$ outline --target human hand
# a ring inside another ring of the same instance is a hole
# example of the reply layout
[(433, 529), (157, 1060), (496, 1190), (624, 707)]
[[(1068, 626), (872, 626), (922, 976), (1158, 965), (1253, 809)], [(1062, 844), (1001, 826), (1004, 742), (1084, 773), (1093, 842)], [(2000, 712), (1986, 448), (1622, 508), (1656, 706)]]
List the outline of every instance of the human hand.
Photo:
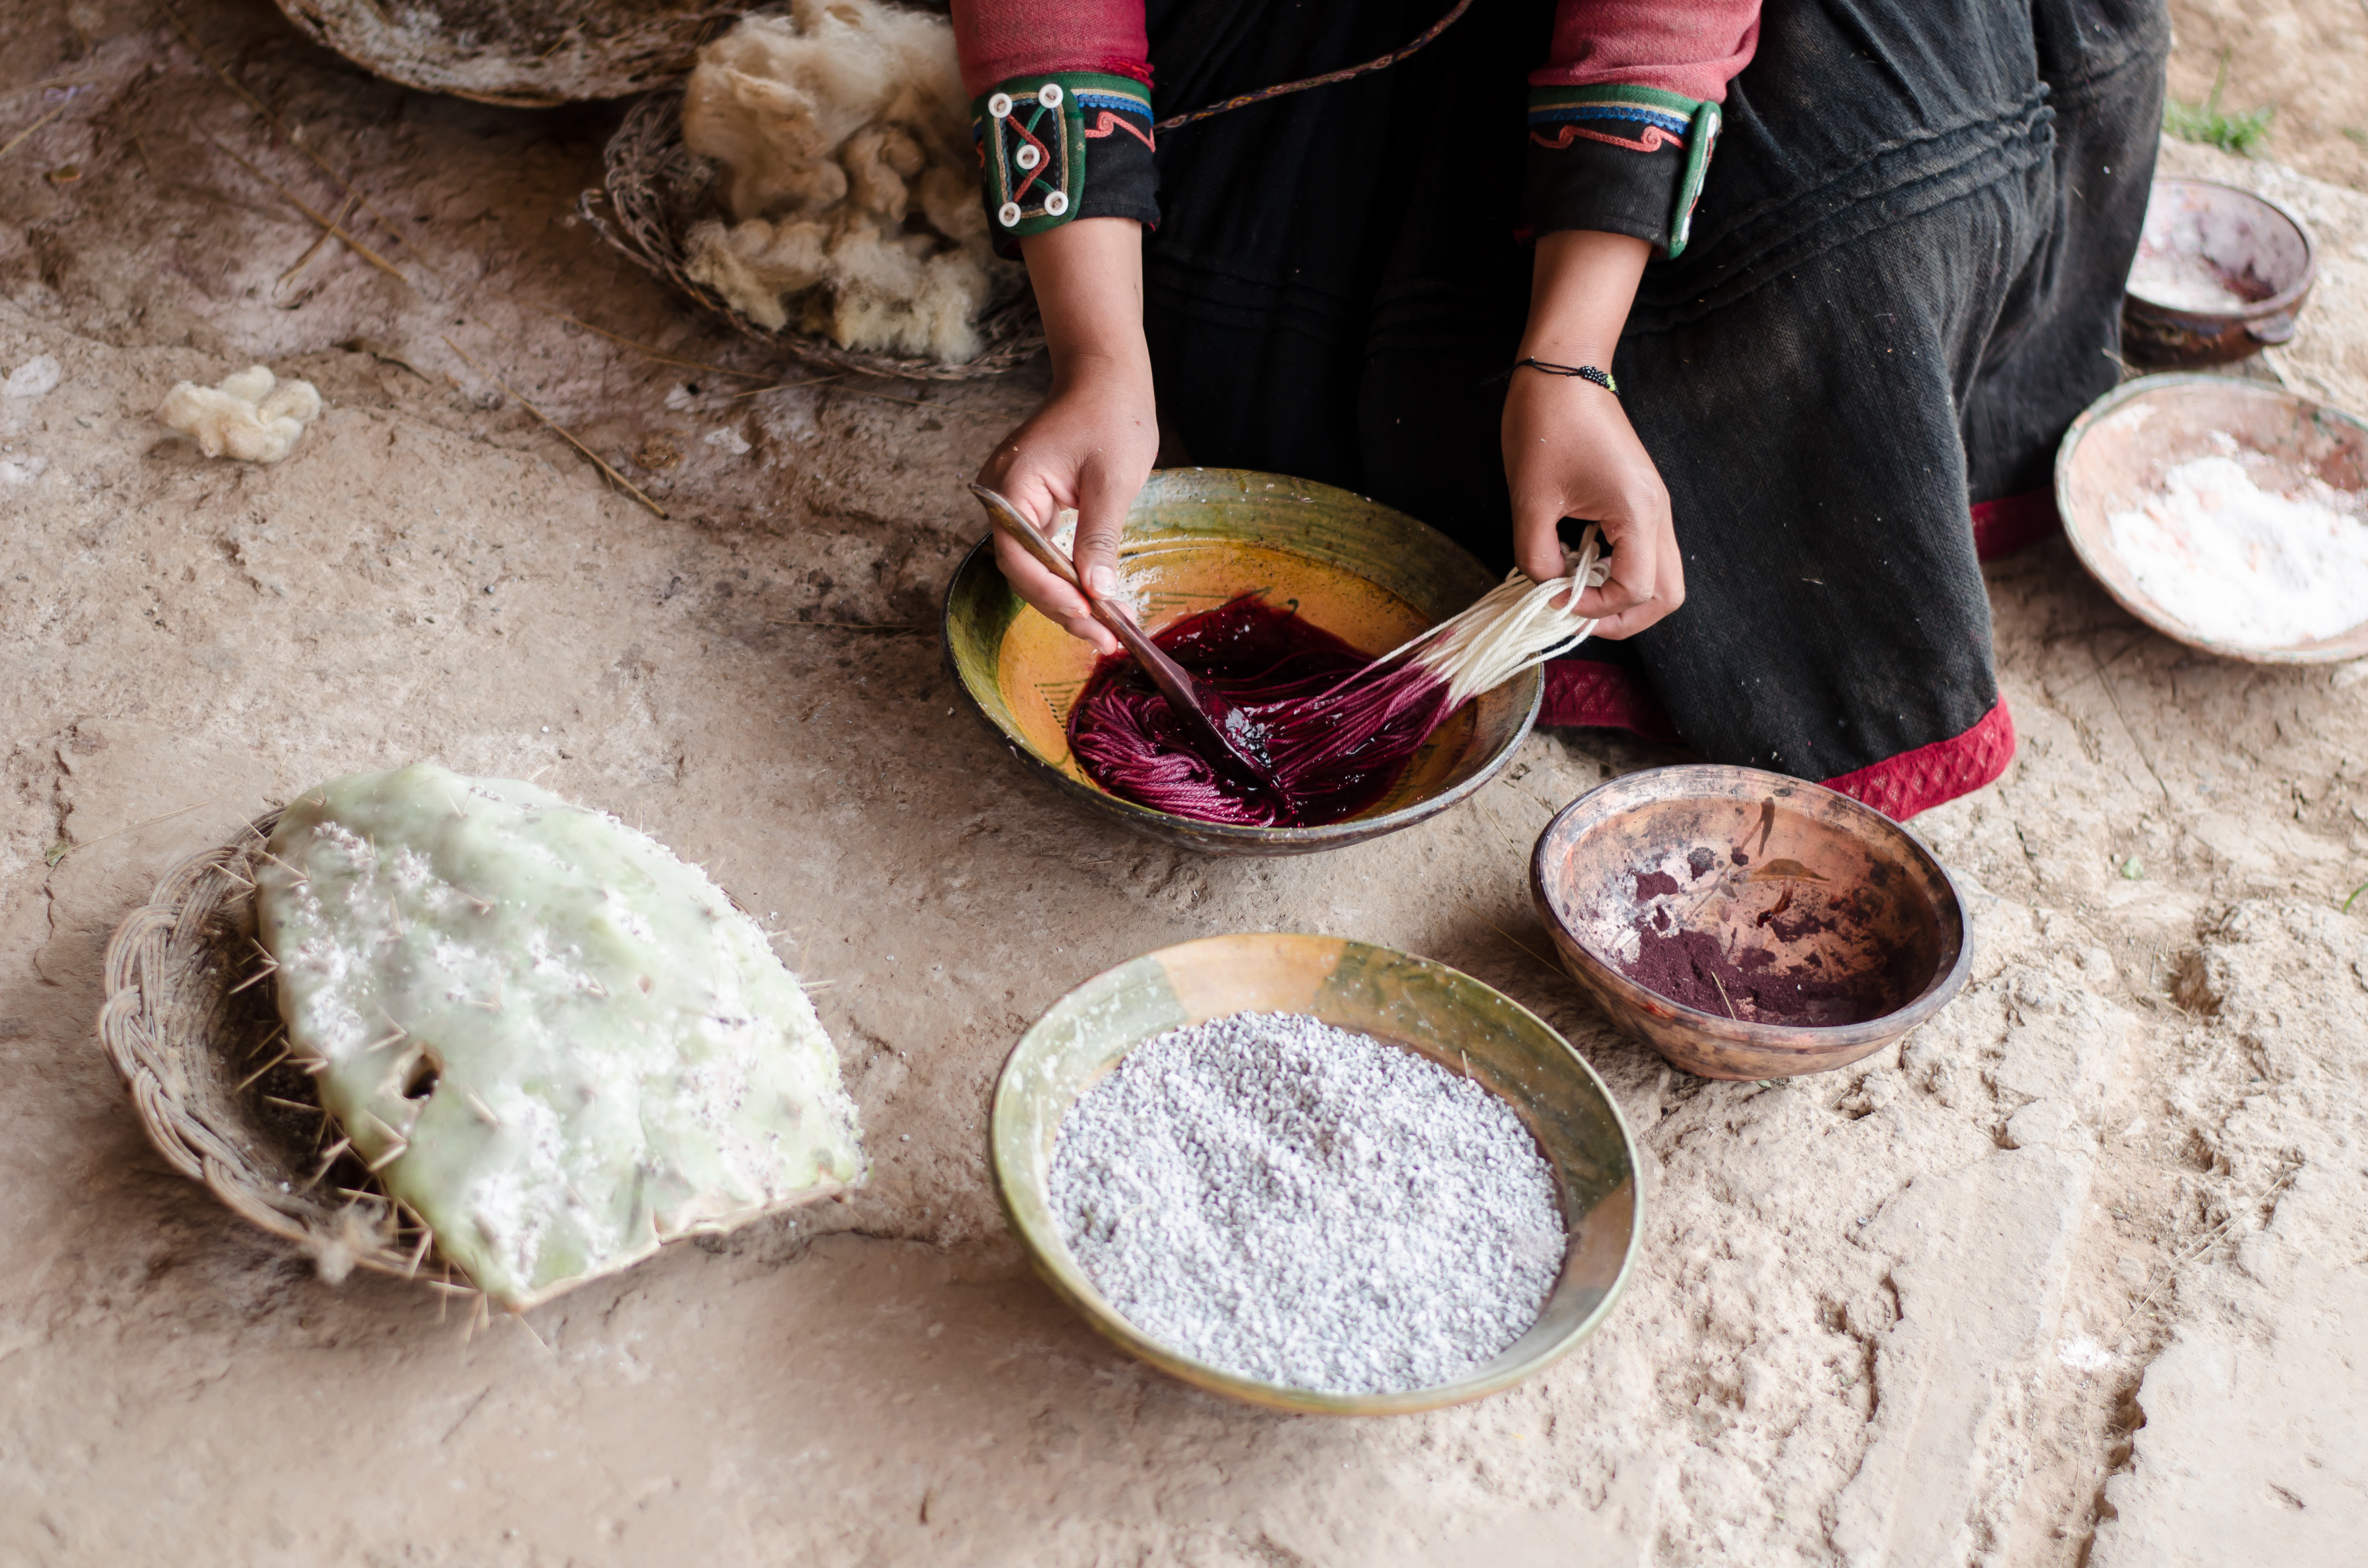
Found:
[[(1071, 554), (1079, 574), (1100, 597), (1114, 597), (1121, 591), (1115, 563), (1123, 522), (1134, 496), (1151, 470), (1158, 446), (1155, 403), (1147, 364), (1137, 376), (1123, 367), (1097, 366), (1057, 381), (1041, 408), (998, 446), (980, 472), (979, 482), (1001, 493), (1051, 537), (1061, 508), (1076, 508), (1078, 520)], [(1121, 652), (1116, 638), (1094, 617), (1084, 596), (1028, 555), (1007, 533), (996, 534), (996, 562), (1016, 592), (1055, 623), (1108, 655)]]
[[(1053, 387), (1037, 411), (996, 448), (978, 474), (978, 482), (998, 491), (1051, 536), (1058, 510), (1075, 507), (1079, 517), (1071, 556), (1081, 577), (1102, 597), (1120, 593), (1116, 560), (1124, 517), (1156, 460), (1159, 443), (1155, 392), (1142, 324), (1140, 225), (1125, 219), (1081, 219), (1022, 242), (1054, 365)], [(1083, 595), (1037, 562), (999, 529), (995, 537), (997, 563), (1015, 591), (1051, 619), (1107, 655), (1121, 652), (1116, 638), (1093, 616)]]
[[(1556, 526), (1565, 517), (1600, 523), (1611, 551), (1609, 581), (1578, 595), (1577, 611), (1600, 621), (1593, 634), (1617, 640), (1642, 631), (1678, 608), (1684, 597), (1683, 570), (1666, 487), (1613, 392), (1582, 378), (1520, 367), (1512, 371), (1502, 420), (1502, 446), (1511, 498), (1516, 561), (1539, 583), (1565, 575)], [(1567, 231), (1546, 234), (1537, 243), (1529, 326), (1516, 356), (1563, 365), (1609, 368), (1651, 247), (1642, 239), (1598, 232)]]
[(1577, 612), (1600, 620), (1593, 635), (1619, 640), (1642, 631), (1677, 609), (1684, 598), (1684, 579), (1667, 488), (1613, 393), (1584, 381), (1523, 369), (1515, 371), (1503, 415), (1503, 449), (1511, 494), (1517, 563), (1540, 583), (1566, 574), (1556, 526), (1565, 517), (1598, 522), (1609, 545), (1610, 579), (1579, 594)]

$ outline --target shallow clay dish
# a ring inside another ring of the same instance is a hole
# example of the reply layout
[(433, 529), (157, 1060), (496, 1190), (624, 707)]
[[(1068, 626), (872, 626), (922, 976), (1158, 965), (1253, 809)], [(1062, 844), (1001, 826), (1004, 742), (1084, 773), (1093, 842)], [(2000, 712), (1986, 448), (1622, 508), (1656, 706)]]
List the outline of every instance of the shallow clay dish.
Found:
[[(1383, 1415), (1422, 1411), (1482, 1397), (1520, 1381), (1569, 1352), (1606, 1319), (1630, 1272), (1642, 1231), (1633, 1140), (1613, 1099), (1595, 1072), (1548, 1026), (1513, 1001), (1468, 975), (1428, 960), (1340, 938), (1283, 933), (1212, 937), (1157, 950), (1097, 976), (1055, 1003), (1018, 1041), (996, 1083), (989, 1145), (998, 1193), (1009, 1220), (1046, 1281), (1103, 1335), (1145, 1361), (1201, 1388), (1270, 1407), (1310, 1414)], [(1161, 1033), (1243, 1011), (1300, 1013), (1409, 1049), (1472, 1076), (1515, 1106), (1554, 1166), (1568, 1243), (1562, 1272), (1536, 1324), (1508, 1349), (1457, 1383), (1396, 1393), (1356, 1395), (1320, 1392), (1244, 1379), (1178, 1354), (1137, 1331), (1099, 1292), (1068, 1249), (1049, 1199), (1049, 1172), (1057, 1131), (1071, 1105), (1133, 1049)]]
[[(1179, 469), (1154, 473), (1128, 514), (1119, 568), (1151, 631), (1255, 589), (1277, 604), (1296, 604), (1311, 623), (1376, 656), (1470, 606), (1497, 584), (1476, 559), (1429, 526), (1342, 490), (1248, 471)], [(1097, 658), (1093, 650), (1029, 608), (1004, 582), (988, 539), (957, 568), (946, 602), (944, 630), (949, 659), (970, 704), (1022, 764), (1077, 799), (1144, 833), (1212, 855), (1278, 855), (1336, 847), (1384, 835), (1438, 813), (1477, 790), (1507, 763), (1533, 722), (1543, 697), (1543, 676), (1534, 669), (1474, 700), (1440, 727), (1411, 760), (1391, 790), (1361, 814), (1320, 827), (1263, 828), (1209, 824), (1153, 810), (1106, 793), (1087, 776), (1071, 753), (1064, 726)]]
[(2096, 402), (2073, 423), (2059, 449), (2055, 469), (2056, 499), (2066, 534), (2081, 562), (2114, 600), (2147, 625), (2183, 644), (2231, 659), (2269, 664), (2332, 663), (2368, 655), (2368, 606), (2361, 623), (2336, 636), (2265, 649), (2214, 640), (2168, 613), (2141, 589), (2113, 545), (2108, 519), (2162, 492), (2169, 469), (2223, 450), (2212, 437), (2225, 433), (2242, 448), (2270, 456), (2273, 466), (2254, 480), (2263, 489), (2283, 491), (2312, 474), (2340, 491), (2368, 489), (2368, 424), (2339, 410), (2261, 383), (2210, 375), (2169, 374), (2133, 380)]
[[(1759, 770), (1723, 765), (1690, 765), (1641, 771), (1609, 781), (1564, 809), (1540, 835), (1531, 862), (1532, 900), (1567, 969), (1615, 1023), (1648, 1042), (1675, 1066), (1702, 1077), (1757, 1080), (1832, 1070), (1878, 1051), (1935, 1014), (1965, 982), (1972, 951), (1961, 902), (1947, 870), (1904, 828), (1867, 805), (1817, 785)], [(1645, 932), (1704, 932), (1739, 970), (1848, 984), (1857, 1006), (1838, 1002), (1807, 1008), (1856, 1021), (1782, 1024), (1704, 1011), (1657, 994), (1626, 971)]]
[[(2316, 276), (2316, 240), (2299, 218), (2275, 202), (2234, 187), (2207, 180), (2162, 178), (2153, 183), (2140, 243), (2123, 299), (2123, 343), (2128, 356), (2155, 365), (2192, 366), (2237, 360), (2291, 339)], [(2177, 280), (2207, 278), (2247, 301), (2240, 306), (2200, 307), (2179, 301)]]

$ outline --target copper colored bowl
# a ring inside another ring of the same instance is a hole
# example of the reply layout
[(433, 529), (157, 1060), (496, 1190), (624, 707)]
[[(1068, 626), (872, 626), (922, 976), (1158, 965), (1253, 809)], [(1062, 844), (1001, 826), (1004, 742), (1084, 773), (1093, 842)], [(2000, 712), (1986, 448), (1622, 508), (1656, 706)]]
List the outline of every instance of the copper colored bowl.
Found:
[[(1912, 835), (1873, 808), (1813, 783), (1736, 766), (1689, 765), (1641, 771), (1609, 781), (1564, 809), (1540, 835), (1531, 862), (1532, 900), (1571, 974), (1612, 1019), (1686, 1072), (1716, 1079), (1766, 1079), (1836, 1069), (1880, 1050), (1938, 1012), (1965, 982), (1972, 950), (1961, 902), (1947, 870)], [(1710, 1011), (1658, 993), (1639, 977), (1668, 976), (1683, 953), (1696, 960)], [(1792, 1020), (1771, 1022), (1759, 998)]]
[[(2237, 360), (2290, 340), (2316, 277), (2316, 240), (2299, 218), (2275, 202), (2232, 186), (2208, 180), (2161, 178), (2154, 182), (2123, 301), (2123, 346), (2130, 358), (2160, 366), (2196, 366)], [(2187, 286), (2206, 277), (2242, 300), (2243, 303), (2201, 302), (2183, 297)]]

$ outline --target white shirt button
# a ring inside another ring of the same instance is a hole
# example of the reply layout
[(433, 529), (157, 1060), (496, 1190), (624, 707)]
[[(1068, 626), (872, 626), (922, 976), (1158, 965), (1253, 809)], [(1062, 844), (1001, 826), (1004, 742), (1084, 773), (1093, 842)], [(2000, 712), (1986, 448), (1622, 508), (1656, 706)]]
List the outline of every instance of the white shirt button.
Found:
[(998, 220), (1006, 228), (1014, 228), (1021, 220), (1022, 214), (1019, 206), (1015, 202), (1006, 202), (999, 210), (997, 214)]
[(1044, 201), (1044, 210), (1050, 216), (1057, 218), (1063, 215), (1068, 209), (1068, 199), (1064, 193), (1055, 190), (1047, 195)]
[(1031, 144), (1023, 144), (1015, 153), (1015, 162), (1021, 170), (1033, 170), (1042, 161), (1042, 155), (1037, 147)]
[(1048, 108), (1058, 108), (1062, 103), (1064, 98), (1063, 90), (1058, 84), (1049, 83), (1041, 87), (1037, 95), (1039, 103)]
[(1006, 118), (1010, 114), (1013, 107), (1013, 101), (1008, 94), (997, 92), (989, 97), (987, 107), (990, 116), (998, 119)]

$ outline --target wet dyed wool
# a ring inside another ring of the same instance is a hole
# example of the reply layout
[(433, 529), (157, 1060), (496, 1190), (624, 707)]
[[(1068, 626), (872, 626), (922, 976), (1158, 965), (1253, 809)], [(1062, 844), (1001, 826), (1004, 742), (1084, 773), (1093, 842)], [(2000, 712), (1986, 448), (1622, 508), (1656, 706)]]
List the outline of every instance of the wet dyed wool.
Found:
[[(1579, 593), (1609, 579), (1600, 529), (1589, 524), (1580, 550), (1564, 552), (1567, 575), (1541, 584), (1517, 569), (1475, 604), (1377, 659), (1360, 663), (1339, 640), (1289, 617), (1267, 616), (1259, 627), (1251, 597), (1169, 627), (1155, 640), (1221, 699), (1229, 733), (1262, 763), (1275, 788), (1248, 787), (1217, 761), (1201, 756), (1147, 681), (1123, 679), (1121, 661), (1107, 661), (1081, 696), (1068, 723), (1072, 749), (1093, 779), (1113, 794), (1177, 815), (1235, 825), (1305, 826), (1342, 820), (1373, 804), (1438, 727), (1466, 702), (1584, 642), (1598, 623), (1576, 613)], [(1266, 656), (1241, 668), (1243, 654), (1255, 652)]]
[(1066, 1244), (1106, 1299), (1143, 1333), (1193, 1358), (1258, 1381), (1334, 1392), (1366, 1393), (1431, 1388), (1466, 1376), (1516, 1342), (1535, 1322), (1560, 1268), (1566, 1241), (1551, 1167), (1512, 1106), (1476, 1083), (1412, 1052), (1303, 1015), (1242, 1013), (1165, 1034), (1139, 1047), (1067, 1113), (1055, 1142), (1050, 1187)]

